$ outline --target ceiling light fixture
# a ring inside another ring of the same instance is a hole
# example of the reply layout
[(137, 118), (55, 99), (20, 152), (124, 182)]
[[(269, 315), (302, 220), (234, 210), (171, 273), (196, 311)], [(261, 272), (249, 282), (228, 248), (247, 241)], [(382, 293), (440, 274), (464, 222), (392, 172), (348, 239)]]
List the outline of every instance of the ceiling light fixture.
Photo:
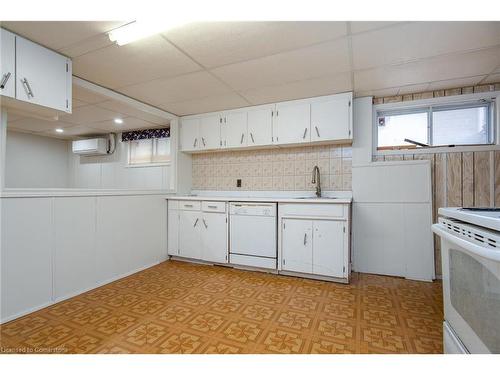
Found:
[(119, 124), (123, 124), (123, 120), (120, 118), (115, 118), (114, 121), (114, 123)]
[(57, 128), (54, 130), (58, 133), (62, 133), (65, 131), (61, 128)]
[(121, 46), (168, 30), (179, 26), (186, 23), (180, 20), (157, 21), (136, 20), (111, 31), (108, 34), (110, 40)]

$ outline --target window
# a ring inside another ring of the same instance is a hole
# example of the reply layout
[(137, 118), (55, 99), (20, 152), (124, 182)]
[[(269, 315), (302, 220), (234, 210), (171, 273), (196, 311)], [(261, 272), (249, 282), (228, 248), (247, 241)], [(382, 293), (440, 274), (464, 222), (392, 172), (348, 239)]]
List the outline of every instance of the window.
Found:
[(164, 164), (170, 162), (170, 138), (149, 138), (151, 139), (129, 140), (129, 165), (153, 164), (158, 163)]
[(403, 149), (438, 146), (463, 145), (481, 145), (493, 143), (492, 116), (492, 103), (488, 101), (480, 101), (482, 102), (466, 103), (450, 106), (451, 105), (430, 106), (399, 110), (377, 111), (377, 150)]

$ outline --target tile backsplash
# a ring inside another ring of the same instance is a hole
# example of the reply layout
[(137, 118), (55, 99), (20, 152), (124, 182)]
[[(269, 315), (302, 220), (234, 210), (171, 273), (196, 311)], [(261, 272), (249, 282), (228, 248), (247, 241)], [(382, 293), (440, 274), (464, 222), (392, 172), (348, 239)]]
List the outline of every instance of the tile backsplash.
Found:
[[(311, 182), (313, 166), (318, 165), (321, 173), (321, 185), (323, 190), (351, 191), (352, 171), (352, 150), (351, 145), (322, 145), (275, 149), (231, 151), (199, 154), (193, 154), (193, 167), (192, 174), (194, 190), (264, 190), (275, 191), (314, 190), (315, 186)], [(241, 179), (242, 186), (237, 188), (237, 179)]]

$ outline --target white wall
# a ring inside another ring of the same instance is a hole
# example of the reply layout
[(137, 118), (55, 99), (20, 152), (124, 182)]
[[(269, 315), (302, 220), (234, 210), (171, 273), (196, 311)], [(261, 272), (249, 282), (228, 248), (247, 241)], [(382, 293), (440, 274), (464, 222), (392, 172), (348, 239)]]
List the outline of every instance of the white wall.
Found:
[(5, 187), (10, 188), (67, 188), (69, 185), (69, 176), (67, 152), (67, 141), (46, 137), (12, 131), (7, 131), (5, 166)]
[(108, 189), (157, 190), (168, 190), (173, 188), (172, 183), (172, 169), (170, 165), (147, 167), (127, 167), (128, 147), (127, 143), (123, 143), (119, 140), (114, 154), (105, 156), (83, 157), (76, 155), (71, 152), (71, 143), (68, 144), (69, 172), (69, 187), (74, 188)]

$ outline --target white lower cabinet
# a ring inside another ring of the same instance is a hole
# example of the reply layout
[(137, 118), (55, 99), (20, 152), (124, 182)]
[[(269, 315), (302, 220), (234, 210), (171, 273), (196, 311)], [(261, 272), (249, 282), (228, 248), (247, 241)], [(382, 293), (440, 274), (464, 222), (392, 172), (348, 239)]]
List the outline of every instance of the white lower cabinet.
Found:
[(348, 280), (349, 274), (349, 220), (350, 212), (349, 205), (302, 205), (287, 204), (280, 206), (279, 213), (281, 224), (280, 242), (281, 250), (281, 271), (292, 272)]
[[(192, 204), (181, 205), (178, 208), (174, 203), (168, 210), (168, 254), (172, 256), (178, 256), (193, 259), (202, 260), (214, 263), (228, 263), (228, 232), (227, 211), (225, 202), (220, 208), (220, 203), (213, 206), (204, 202), (203, 206), (208, 210), (213, 210), (217, 212), (206, 212), (199, 201)], [(183, 206), (188, 207), (183, 210)]]

